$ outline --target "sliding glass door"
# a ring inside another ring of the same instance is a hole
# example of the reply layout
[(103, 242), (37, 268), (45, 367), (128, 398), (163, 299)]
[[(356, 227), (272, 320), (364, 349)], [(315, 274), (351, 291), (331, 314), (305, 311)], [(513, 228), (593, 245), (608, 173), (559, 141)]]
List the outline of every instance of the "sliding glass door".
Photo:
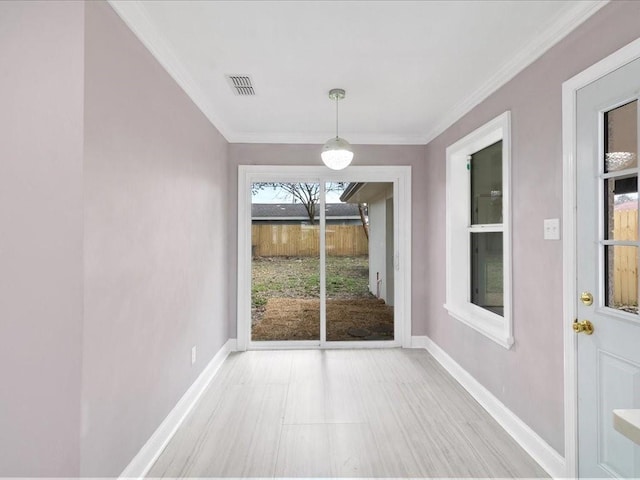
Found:
[[(238, 342), (240, 349), (251, 348), (381, 346), (396, 346), (401, 344), (402, 325), (398, 324), (398, 315), (408, 311), (408, 295), (396, 293), (410, 278), (399, 266), (398, 227), (402, 224), (408, 225), (410, 209), (398, 216), (398, 196), (400, 180), (410, 193), (410, 175), (395, 176), (371, 167), (361, 174), (356, 166), (348, 171), (315, 176), (286, 174), (281, 176), (276, 167), (243, 167), (258, 169), (253, 175), (244, 174), (245, 183), (241, 180), (239, 243), (238, 317), (239, 321)], [(305, 167), (282, 167), (305, 173)]]
[(319, 209), (320, 183), (316, 182), (252, 182), (251, 224), (251, 341), (320, 341), (320, 213)]

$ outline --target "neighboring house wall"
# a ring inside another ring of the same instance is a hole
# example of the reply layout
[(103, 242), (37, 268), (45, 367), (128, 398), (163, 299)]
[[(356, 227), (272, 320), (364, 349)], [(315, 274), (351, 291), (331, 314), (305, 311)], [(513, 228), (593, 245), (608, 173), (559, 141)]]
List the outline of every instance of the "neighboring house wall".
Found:
[(82, 193), (84, 26), (84, 4), (80, 2), (0, 2), (0, 97), (0, 332), (0, 476), (63, 477), (79, 475), (80, 453), (80, 402), (82, 343)]
[[(0, 57), (6, 67), (0, 75), (0, 87), (4, 93), (0, 115), (0, 224), (4, 226), (0, 240), (0, 431), (0, 476), (57, 477), (91, 476), (118, 477), (229, 336), (227, 317), (227, 197), (236, 193), (227, 191), (227, 143), (105, 2), (45, 2), (0, 2)], [(198, 361), (190, 366), (191, 345), (198, 346)]]
[(389, 212), (387, 206), (387, 200), (392, 200), (393, 189), (391, 185), (385, 195), (375, 199), (368, 200), (369, 218), (369, 284), (371, 293), (378, 295), (389, 305), (393, 305), (393, 269), (388, 269), (388, 256), (393, 257), (393, 209)]
[(388, 305), (394, 305), (395, 271), (395, 260), (394, 237), (394, 198), (391, 196), (385, 200), (386, 212), (386, 227), (385, 231), (386, 235), (386, 241), (385, 245), (386, 251), (386, 270), (387, 274), (386, 279), (386, 295), (385, 300)]
[[(423, 282), (414, 285), (414, 334), (426, 334), (483, 385), (559, 452), (564, 451), (563, 410), (563, 330), (562, 305), (562, 241), (543, 241), (543, 219), (560, 218), (562, 213), (562, 164), (561, 86), (563, 82), (640, 36), (640, 2), (618, 2), (608, 4), (563, 40), (438, 137), (427, 145), (428, 174), (415, 172), (414, 179), (426, 193), (423, 222), (413, 226), (429, 234), (413, 234), (420, 239), (414, 246), (414, 261), (428, 264)], [(445, 300), (445, 148), (506, 110), (512, 111), (513, 302), (513, 314), (515, 345), (507, 350), (449, 316), (443, 307)]]
[(385, 230), (386, 222), (385, 223), (386, 210), (384, 201), (369, 202), (369, 284), (371, 293), (385, 299), (386, 274), (385, 247), (386, 234)]
[[(227, 318), (227, 199), (232, 194), (227, 187), (227, 142), (105, 2), (86, 2), (85, 141), (85, 308), (82, 389), (83, 423), (81, 475), (86, 476), (118, 476), (229, 337)], [(197, 346), (197, 363), (191, 367), (191, 346)]]

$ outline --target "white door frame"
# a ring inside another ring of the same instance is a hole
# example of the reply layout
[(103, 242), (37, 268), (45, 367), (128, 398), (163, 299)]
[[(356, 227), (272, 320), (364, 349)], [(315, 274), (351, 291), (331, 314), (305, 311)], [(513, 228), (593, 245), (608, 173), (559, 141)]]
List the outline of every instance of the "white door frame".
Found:
[(564, 411), (566, 476), (576, 478), (578, 473), (577, 388), (577, 339), (571, 325), (576, 317), (577, 260), (576, 255), (576, 199), (577, 185), (576, 174), (577, 170), (576, 149), (576, 123), (577, 91), (582, 88), (640, 57), (640, 40), (639, 38), (563, 83), (562, 89), (563, 183), (563, 323), (564, 347)]
[[(237, 300), (237, 350), (243, 351), (250, 347), (259, 349), (250, 342), (251, 318), (250, 296), (246, 293), (251, 291), (251, 183), (263, 181), (317, 181), (321, 179), (331, 181), (394, 182), (394, 262), (395, 266), (394, 304), (395, 318), (401, 321), (395, 321), (394, 341), (378, 342), (327, 342), (329, 348), (377, 347), (400, 346), (407, 348), (411, 346), (411, 175), (411, 166), (379, 166), (351, 167), (342, 171), (332, 171), (325, 167), (306, 166), (240, 165), (238, 169), (238, 265)], [(318, 342), (295, 342), (294, 348), (318, 348)], [(286, 342), (268, 342), (270, 348), (285, 348), (289, 346)], [(321, 219), (325, 214), (321, 211)]]

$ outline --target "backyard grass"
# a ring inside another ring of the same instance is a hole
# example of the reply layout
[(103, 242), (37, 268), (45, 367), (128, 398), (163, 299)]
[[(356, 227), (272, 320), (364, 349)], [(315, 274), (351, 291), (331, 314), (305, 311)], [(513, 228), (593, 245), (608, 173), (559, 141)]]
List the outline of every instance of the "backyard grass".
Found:
[[(319, 298), (320, 292), (319, 257), (257, 257), (252, 260), (252, 309), (264, 307), (269, 298)], [(371, 297), (368, 287), (368, 256), (346, 257), (328, 257), (327, 259), (327, 278), (326, 285), (328, 298), (341, 299)]]
[[(318, 257), (255, 257), (252, 263), (252, 340), (315, 340), (319, 338), (319, 300), (320, 292), (319, 261)], [(329, 256), (327, 260), (327, 341), (352, 340), (393, 340), (393, 307), (387, 305), (369, 292), (368, 281), (368, 256)]]

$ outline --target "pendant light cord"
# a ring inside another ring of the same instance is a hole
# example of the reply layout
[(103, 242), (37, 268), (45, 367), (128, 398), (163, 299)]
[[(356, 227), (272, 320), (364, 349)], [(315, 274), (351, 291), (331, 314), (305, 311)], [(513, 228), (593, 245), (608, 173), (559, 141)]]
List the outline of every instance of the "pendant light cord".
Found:
[(338, 127), (338, 105), (339, 99), (337, 95), (336, 96), (336, 139), (338, 139), (339, 138), (338, 133), (339, 132)]

